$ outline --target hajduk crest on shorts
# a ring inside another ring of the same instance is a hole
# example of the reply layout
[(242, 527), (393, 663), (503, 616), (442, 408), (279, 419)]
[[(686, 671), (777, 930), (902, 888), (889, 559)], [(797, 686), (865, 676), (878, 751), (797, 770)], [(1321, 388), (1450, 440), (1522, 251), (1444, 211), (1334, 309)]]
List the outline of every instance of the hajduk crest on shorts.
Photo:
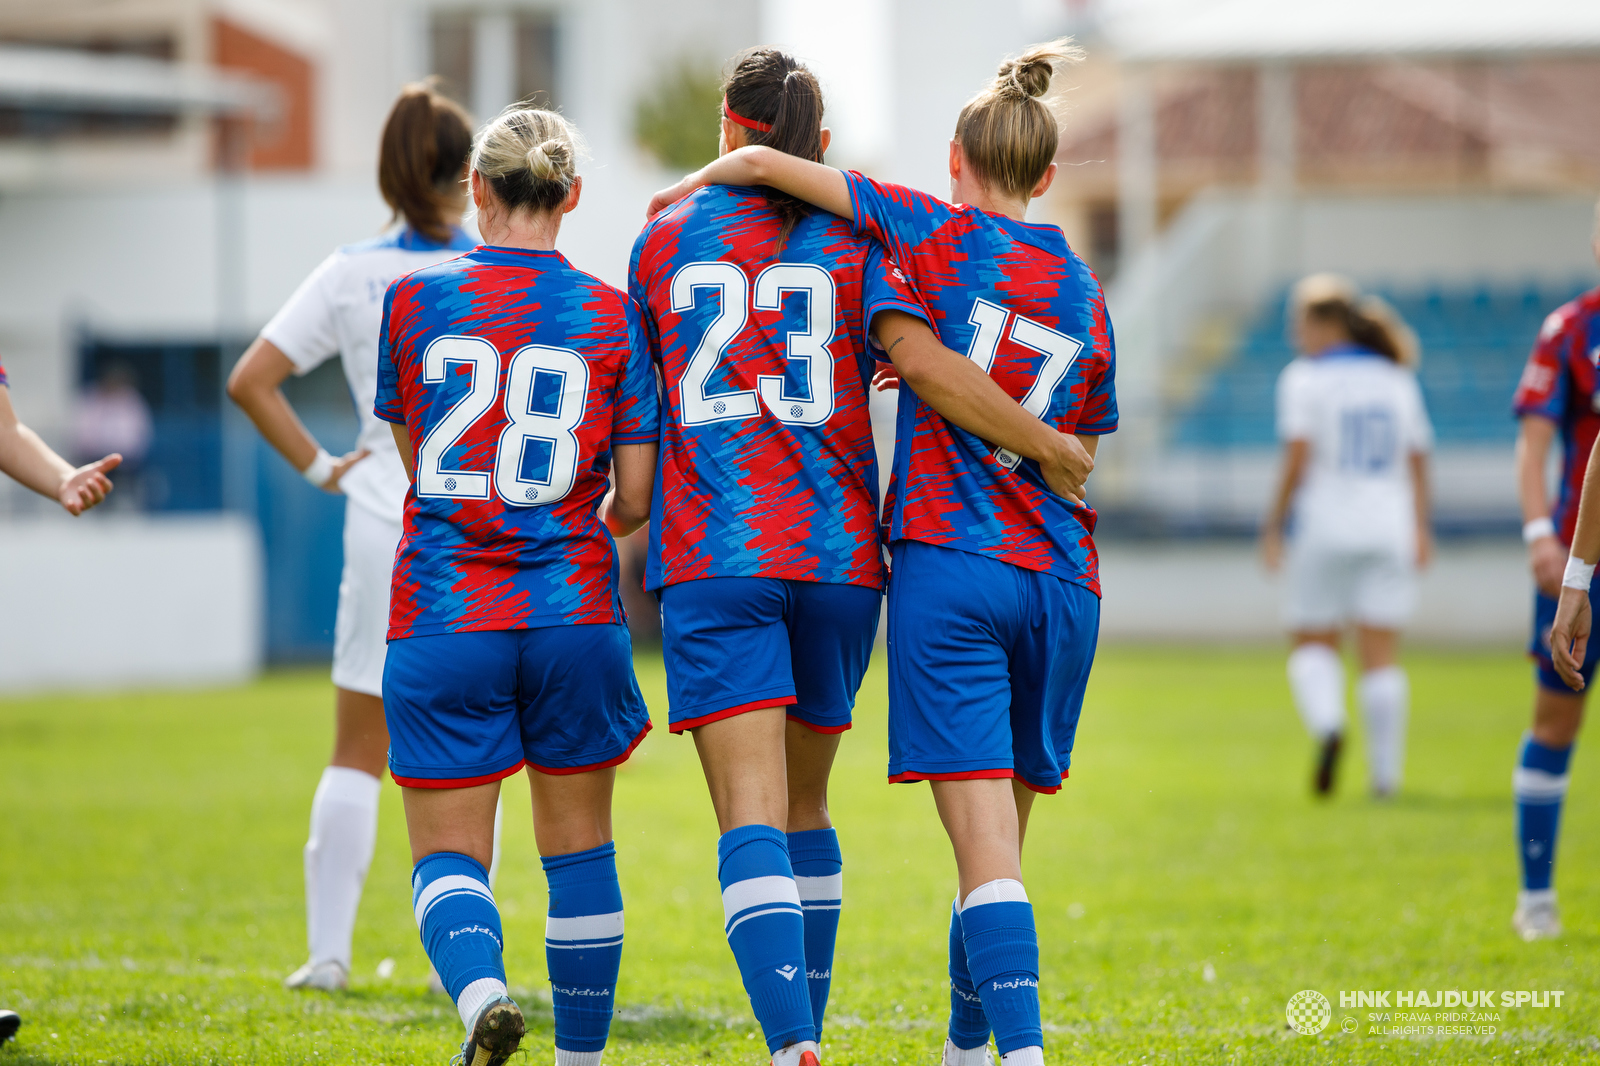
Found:
[(560, 252), (481, 246), (466, 255), (403, 277), (390, 286), (385, 302), (375, 414), (408, 427), (417, 471), (407, 498), (391, 598), (389, 639), (448, 632), (623, 622), (615, 545), (596, 514), (609, 482), (612, 445), (657, 442), (658, 402), (653, 369), (631, 338), (626, 295), (570, 265)]
[[(880, 241), (920, 292), (943, 344), (972, 358), (1016, 401), (1057, 430), (1084, 435), (1106, 435), (1117, 427), (1114, 340), (1098, 279), (1068, 246), (1059, 227), (1019, 222), (969, 206), (951, 205), (913, 189), (876, 182), (846, 171), (856, 228)], [(906, 538), (982, 554), (1081, 584), (1099, 595), (1098, 561), (1092, 538), (1097, 514), (1050, 492), (1035, 462), (994, 447), (946, 421), (903, 386), (899, 404), (896, 455), (885, 512), (889, 540)]]
[(766, 577), (882, 587), (884, 571), (877, 533), (877, 468), (866, 399), (873, 366), (866, 333), (875, 312), (891, 307), (927, 318), (916, 295), (873, 241), (852, 231), (848, 223), (819, 209), (799, 221), (779, 246), (783, 225), (758, 188), (706, 186), (682, 200), (649, 224), (633, 246), (629, 292), (645, 319), (641, 331), (665, 379), (663, 433), (647, 577), (648, 588), (708, 577)]

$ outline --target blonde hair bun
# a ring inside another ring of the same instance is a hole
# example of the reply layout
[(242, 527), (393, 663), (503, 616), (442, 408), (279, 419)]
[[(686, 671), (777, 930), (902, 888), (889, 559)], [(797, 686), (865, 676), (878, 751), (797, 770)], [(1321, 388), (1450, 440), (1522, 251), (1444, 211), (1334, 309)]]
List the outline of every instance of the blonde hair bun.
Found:
[(991, 84), (966, 103), (958, 117), (955, 138), (982, 183), (1012, 197), (1027, 199), (1054, 159), (1060, 141), (1058, 116), (1042, 98), (1048, 93), (1057, 67), (1084, 59), (1084, 52), (1067, 37), (1029, 47), (1020, 55), (1003, 59)]
[(488, 181), (496, 196), (511, 210), (549, 211), (565, 201), (578, 177), (575, 166), (583, 144), (576, 128), (558, 113), (515, 103), (484, 126), (475, 137), (470, 166)]

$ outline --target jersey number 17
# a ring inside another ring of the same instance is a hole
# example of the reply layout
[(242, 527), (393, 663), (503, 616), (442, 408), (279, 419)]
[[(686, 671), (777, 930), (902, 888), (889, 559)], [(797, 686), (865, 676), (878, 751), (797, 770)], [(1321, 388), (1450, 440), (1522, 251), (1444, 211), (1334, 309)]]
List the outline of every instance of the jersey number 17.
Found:
[[(1083, 342), (1018, 314), (1011, 327), (1010, 340), (1043, 355), (1045, 359), (1019, 404), (1042, 421), (1048, 413), (1054, 393), (1084, 347)], [(966, 356), (989, 374), (991, 370), (1010, 312), (1002, 306), (980, 299), (974, 305), (968, 319), (975, 329)], [(1022, 457), (1004, 448), (996, 448), (993, 454), (996, 460), (1008, 469), (1015, 470)]]

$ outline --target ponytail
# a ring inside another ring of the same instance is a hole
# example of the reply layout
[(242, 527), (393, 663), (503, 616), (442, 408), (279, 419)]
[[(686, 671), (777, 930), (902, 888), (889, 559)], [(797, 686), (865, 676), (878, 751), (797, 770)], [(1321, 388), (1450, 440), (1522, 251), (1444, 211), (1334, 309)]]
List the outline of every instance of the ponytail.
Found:
[[(747, 143), (770, 147), (789, 155), (819, 163), (824, 161), (821, 134), (824, 106), (820, 86), (814, 74), (790, 55), (776, 48), (760, 47), (745, 51), (734, 57), (733, 67), (723, 87), (725, 116), (746, 128)], [(764, 191), (768, 207), (780, 216), (783, 225), (778, 242), (781, 247), (796, 224), (811, 213), (811, 207), (799, 199), (769, 188)]]
[(1382, 355), (1400, 365), (1413, 368), (1420, 362), (1420, 345), (1414, 332), (1388, 302), (1373, 294), (1363, 295), (1351, 280), (1336, 274), (1316, 274), (1302, 279), (1294, 288), (1291, 298), (1291, 307), (1304, 317), (1336, 325), (1343, 330), (1352, 343)]
[(442, 243), (450, 239), (450, 228), (445, 219), (446, 210), (461, 206), (465, 194), (459, 179), (472, 143), (471, 123), (464, 109), (438, 92), (434, 78), (406, 86), (394, 104), (384, 126), (380, 147), (378, 178), (380, 191), (393, 213), (429, 239)]
[(1055, 113), (1040, 99), (1049, 89), (1057, 65), (1081, 61), (1085, 54), (1067, 38), (1030, 47), (1027, 51), (1003, 61), (990, 85), (966, 103), (959, 116), (954, 136), (981, 183), (1010, 197), (1027, 200), (1054, 160), (1059, 142), (1059, 125)]

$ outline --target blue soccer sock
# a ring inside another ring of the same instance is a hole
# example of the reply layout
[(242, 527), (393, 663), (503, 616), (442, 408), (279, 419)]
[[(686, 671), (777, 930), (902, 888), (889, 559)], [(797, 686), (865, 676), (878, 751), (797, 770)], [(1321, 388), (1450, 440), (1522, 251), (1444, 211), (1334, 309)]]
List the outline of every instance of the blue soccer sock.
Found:
[(426, 953), (468, 1028), (485, 1002), (506, 992), (501, 921), (483, 865), (465, 854), (442, 852), (428, 855), (415, 865), (413, 873), (413, 907)]
[(599, 1052), (606, 1046), (613, 1009), (623, 943), (624, 919), (622, 899), (616, 870), (614, 842), (576, 853), (543, 857), (541, 861), (547, 877), (549, 897), (545, 947), (552, 994), (556, 1047), (559, 1060), (562, 1052)]
[(725, 915), (725, 931), (758, 1022), (762, 1027), (769, 1051), (776, 1051), (791, 1043), (814, 1040), (815, 1024), (806, 982), (805, 930), (799, 896), (786, 847), (785, 834), (767, 825), (744, 825), (722, 835), (718, 843), (719, 875)]
[(1561, 808), (1568, 784), (1568, 765), (1573, 748), (1557, 749), (1545, 746), (1528, 734), (1524, 737), (1513, 782), (1518, 814), (1518, 830), (1525, 891), (1537, 892), (1550, 890)]
[(990, 1025), (969, 970), (958, 901), (952, 907), (949, 935), (949, 974), (951, 986), (951, 1007), (947, 1038), (958, 1050), (985, 1048), (990, 1037)]
[(816, 1039), (820, 1041), (831, 982), (831, 973), (842, 904), (842, 856), (835, 829), (830, 828), (787, 833), (787, 846), (803, 912), (807, 981)]
[(960, 916), (969, 971), (1002, 1056), (1019, 1049), (1043, 1045), (1038, 989), (1039, 956), (1032, 908), (1021, 882), (1002, 878), (977, 887), (966, 897)]

